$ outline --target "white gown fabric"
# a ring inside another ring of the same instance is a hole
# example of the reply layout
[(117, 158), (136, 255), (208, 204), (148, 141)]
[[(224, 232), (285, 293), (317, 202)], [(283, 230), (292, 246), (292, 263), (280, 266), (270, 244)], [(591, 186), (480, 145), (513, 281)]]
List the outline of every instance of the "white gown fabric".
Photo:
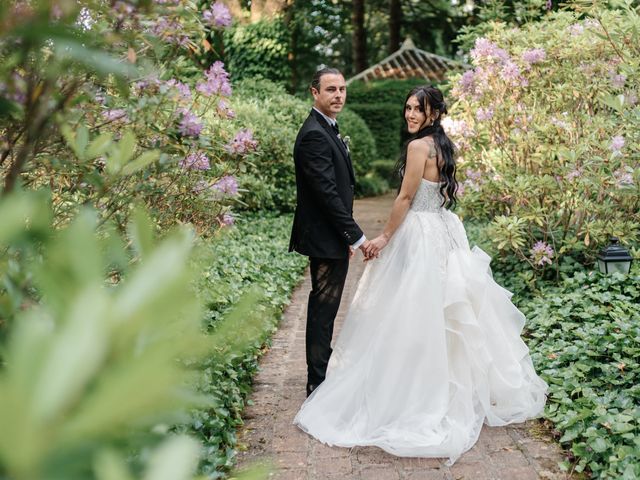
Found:
[(303, 404), (293, 423), (323, 443), (333, 446), (376, 446), (394, 455), (412, 457), (448, 457), (449, 466), (476, 443), (483, 424), (498, 426), (524, 421), (542, 414), (546, 398), (547, 384), (535, 374), (527, 345), (519, 338), (525, 322), (524, 315), (510, 302), (511, 294), (492, 280), (488, 254), (477, 247), (470, 249), (463, 225), (455, 214), (440, 207), (442, 200), (438, 184), (423, 179), (404, 221), (378, 258), (366, 266), (330, 360), (326, 379)]

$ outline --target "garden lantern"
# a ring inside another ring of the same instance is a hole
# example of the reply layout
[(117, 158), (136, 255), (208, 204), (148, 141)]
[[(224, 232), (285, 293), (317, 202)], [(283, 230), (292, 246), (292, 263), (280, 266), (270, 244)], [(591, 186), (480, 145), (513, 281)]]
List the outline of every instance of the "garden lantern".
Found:
[(606, 274), (617, 272), (626, 274), (629, 273), (631, 264), (633, 259), (626, 248), (620, 245), (617, 237), (611, 237), (609, 245), (601, 250), (597, 257), (598, 261), (598, 267), (600, 272)]

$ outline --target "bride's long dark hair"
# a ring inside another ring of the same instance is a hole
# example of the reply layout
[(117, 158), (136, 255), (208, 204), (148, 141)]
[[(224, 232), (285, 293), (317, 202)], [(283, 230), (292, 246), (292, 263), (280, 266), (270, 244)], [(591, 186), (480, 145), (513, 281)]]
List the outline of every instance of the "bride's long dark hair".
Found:
[(441, 91), (434, 86), (418, 86), (411, 90), (407, 96), (403, 105), (403, 112), (410, 97), (415, 96), (423, 112), (428, 112), (427, 103), (432, 113), (437, 114), (434, 122), (411, 135), (404, 145), (403, 149), (396, 166), (396, 170), (402, 179), (405, 171), (408, 145), (411, 141), (431, 135), (438, 155), (438, 163), (441, 186), (440, 191), (444, 199), (443, 204), (447, 209), (455, 206), (457, 202), (456, 193), (458, 185), (455, 175), (456, 171), (455, 152), (455, 147), (453, 143), (447, 136), (441, 124), (442, 115), (447, 113), (447, 107)]

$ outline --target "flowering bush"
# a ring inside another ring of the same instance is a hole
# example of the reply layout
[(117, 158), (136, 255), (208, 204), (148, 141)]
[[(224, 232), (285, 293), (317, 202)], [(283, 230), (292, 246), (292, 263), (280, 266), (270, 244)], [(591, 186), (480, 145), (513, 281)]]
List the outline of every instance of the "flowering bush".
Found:
[(452, 93), (456, 101), (451, 117), (443, 123), (460, 150), (460, 195), (463, 214), (492, 220), (491, 238), (499, 252), (515, 254), (535, 271), (556, 270), (570, 256), (586, 264), (592, 262), (597, 249), (615, 235), (627, 244), (637, 242), (640, 223), (640, 175), (638, 151), (640, 140), (640, 108), (638, 101), (640, 78), (640, 48), (636, 32), (640, 24), (637, 8), (625, 7), (614, 11), (592, 7), (585, 11), (567, 11), (549, 14), (542, 20), (517, 29), (494, 22), (485, 37), (477, 38), (470, 55), (474, 68), (455, 78)]
[[(77, 212), (79, 205), (95, 205), (103, 220), (114, 220), (123, 228), (134, 204), (143, 203), (149, 208), (156, 223), (162, 230), (177, 222), (191, 222), (204, 234), (231, 223), (231, 209), (237, 201), (237, 191), (232, 195), (213, 187), (221, 179), (238, 173), (245, 155), (258, 149), (250, 131), (228, 121), (235, 116), (228, 103), (233, 91), (223, 62), (217, 61), (204, 68), (212, 49), (210, 38), (232, 21), (228, 9), (220, 1), (203, 8), (197, 3), (168, 0), (156, 2), (152, 6), (123, 2), (84, 2), (82, 9), (77, 2), (39, 0), (33, 3), (14, 2), (0, 6), (0, 57), (4, 58), (0, 71), (0, 174), (4, 180), (3, 192), (8, 192), (20, 185), (33, 189), (45, 187), (51, 189), (57, 223), (67, 223)], [(204, 116), (211, 111), (219, 121), (205, 121)], [(28, 42), (25, 32), (35, 32)]]

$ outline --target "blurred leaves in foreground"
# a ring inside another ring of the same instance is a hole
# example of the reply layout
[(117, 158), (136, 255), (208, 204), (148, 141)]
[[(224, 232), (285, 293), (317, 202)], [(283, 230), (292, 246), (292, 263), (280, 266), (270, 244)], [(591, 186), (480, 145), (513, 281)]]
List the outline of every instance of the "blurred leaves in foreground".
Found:
[[(168, 435), (171, 426), (187, 418), (189, 407), (207, 405), (205, 397), (196, 393), (190, 368), (224, 344), (228, 348), (243, 348), (243, 338), (250, 339), (252, 327), (243, 323), (243, 315), (231, 315), (219, 325), (220, 334), (204, 335), (201, 327), (202, 309), (192, 290), (193, 273), (189, 261), (194, 237), (188, 228), (178, 228), (159, 241), (153, 240), (153, 229), (144, 211), (138, 209), (128, 228), (130, 251), (120, 237), (107, 229), (96, 233), (97, 215), (86, 209), (64, 230), (52, 230), (50, 206), (42, 193), (13, 193), (0, 201), (0, 301), (2, 305), (0, 328), (6, 334), (0, 342), (0, 477), (14, 480), (95, 478), (101, 480), (132, 479), (175, 480), (193, 478), (202, 446), (188, 436)], [(240, 311), (247, 311), (250, 298), (240, 304)], [(18, 270), (23, 283), (12, 284)]]

